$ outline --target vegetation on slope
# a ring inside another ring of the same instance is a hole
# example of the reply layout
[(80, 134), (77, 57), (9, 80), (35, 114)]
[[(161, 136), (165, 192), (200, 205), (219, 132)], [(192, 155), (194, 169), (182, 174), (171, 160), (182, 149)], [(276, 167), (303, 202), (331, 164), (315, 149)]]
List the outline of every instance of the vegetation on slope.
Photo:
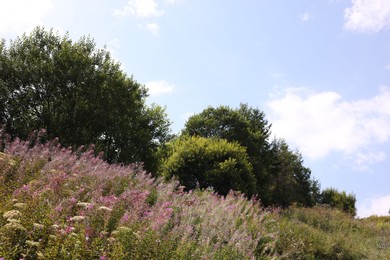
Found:
[(354, 219), (351, 215), (326, 207), (278, 209), (263, 209), (256, 200), (248, 200), (242, 195), (230, 193), (225, 197), (217, 195), (207, 189), (184, 192), (176, 181), (165, 182), (153, 178), (135, 165), (121, 166), (104, 162), (101, 158), (95, 157), (91, 151), (76, 152), (63, 148), (54, 141), (42, 144), (36, 140), (25, 142), (18, 139), (10, 143), (4, 138), (0, 138), (6, 143), (0, 157), (0, 258), (9, 259), (195, 259), (385, 259), (390, 256), (390, 218)]

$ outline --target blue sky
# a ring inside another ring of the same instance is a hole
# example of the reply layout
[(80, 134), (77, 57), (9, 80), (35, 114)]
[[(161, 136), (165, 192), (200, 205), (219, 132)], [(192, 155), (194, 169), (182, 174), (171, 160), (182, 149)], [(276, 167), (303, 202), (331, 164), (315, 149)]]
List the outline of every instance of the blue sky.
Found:
[(0, 37), (9, 40), (39, 25), (56, 29), (62, 34), (67, 31), (76, 40), (83, 35), (91, 35), (100, 47), (107, 46), (114, 58), (121, 62), (123, 70), (149, 88), (149, 101), (165, 106), (175, 132), (180, 132), (189, 116), (200, 112), (208, 106), (228, 105), (237, 108), (241, 102), (265, 111), (268, 120), (273, 124), (273, 136), (285, 139), (291, 147), (301, 152), (314, 177), (320, 180), (322, 188), (331, 187), (353, 193), (357, 196), (358, 216), (363, 217), (373, 214), (387, 215), (390, 207), (390, 0), (312, 0), (291, 1), (273, 0), (99, 0), (33, 0), (0, 0)]

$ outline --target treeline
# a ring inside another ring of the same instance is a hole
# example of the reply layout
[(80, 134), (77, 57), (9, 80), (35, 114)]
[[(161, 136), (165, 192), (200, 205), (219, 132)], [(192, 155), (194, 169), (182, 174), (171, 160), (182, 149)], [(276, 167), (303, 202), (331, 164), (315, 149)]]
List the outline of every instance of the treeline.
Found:
[(0, 43), (0, 122), (12, 139), (20, 138), (25, 139), (36, 129), (46, 129), (46, 139), (51, 140), (57, 138), (62, 145), (76, 148), (93, 145), (96, 153), (101, 153), (104, 159), (111, 163), (143, 163), (146, 170), (156, 175), (161, 175), (168, 179), (175, 177), (188, 190), (198, 187), (204, 189), (209, 188), (225, 196), (231, 189), (244, 193), (249, 197), (257, 195), (264, 206), (274, 206), (287, 207), (293, 204), (304, 206), (312, 206), (316, 204), (327, 204), (352, 214), (356, 213), (354, 195), (332, 189), (327, 189), (321, 192), (319, 182), (312, 178), (310, 169), (303, 165), (303, 159), (300, 153), (292, 150), (283, 139), (270, 139), (270, 125), (261, 110), (242, 104), (236, 109), (224, 106), (207, 108), (199, 114), (190, 117), (181, 133), (176, 136), (172, 135), (165, 109), (157, 105), (148, 106), (145, 101), (148, 95), (146, 88), (121, 70), (120, 64), (113, 59), (107, 50), (97, 48), (94, 40), (88, 37), (83, 37), (76, 42), (72, 41), (68, 34), (62, 36), (52, 30), (38, 27), (31, 34), (18, 37), (7, 45), (4, 39)]

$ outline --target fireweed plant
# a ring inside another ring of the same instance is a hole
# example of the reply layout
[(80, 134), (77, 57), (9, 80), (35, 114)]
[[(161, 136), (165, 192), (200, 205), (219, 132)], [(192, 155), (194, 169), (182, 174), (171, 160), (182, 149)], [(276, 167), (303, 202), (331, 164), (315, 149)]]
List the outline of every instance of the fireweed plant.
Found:
[(17, 139), (10, 141), (4, 131), (0, 135), (0, 225), (0, 259), (267, 259), (277, 256), (275, 249), (276, 227), (272, 212), (262, 209), (256, 199), (248, 200), (242, 195), (231, 192), (226, 196), (219, 196), (210, 190), (183, 192), (183, 188), (176, 181), (164, 182), (159, 178), (153, 178), (138, 165), (127, 165), (109, 164), (94, 154), (92, 149), (81, 148), (74, 152), (69, 148), (60, 147), (57, 140), (44, 142), (45, 131), (34, 132), (28, 142)]

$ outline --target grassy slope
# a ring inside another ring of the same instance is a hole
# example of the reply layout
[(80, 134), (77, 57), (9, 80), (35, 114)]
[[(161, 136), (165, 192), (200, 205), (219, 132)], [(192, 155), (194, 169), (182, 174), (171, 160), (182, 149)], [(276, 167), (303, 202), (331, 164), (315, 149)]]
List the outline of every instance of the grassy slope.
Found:
[(316, 207), (311, 209), (293, 208), (284, 211), (262, 209), (256, 201), (248, 201), (241, 196), (233, 193), (224, 198), (207, 191), (183, 192), (176, 182), (164, 183), (159, 179), (153, 179), (139, 168), (132, 166), (109, 165), (89, 153), (73, 153), (53, 143), (28, 148), (30, 144), (19, 141), (6, 145), (5, 153), (0, 153), (0, 258), (11, 259), (27, 258), (57, 259), (236, 259), (388, 259), (390, 255), (390, 217), (381, 217), (358, 220), (330, 208)]

